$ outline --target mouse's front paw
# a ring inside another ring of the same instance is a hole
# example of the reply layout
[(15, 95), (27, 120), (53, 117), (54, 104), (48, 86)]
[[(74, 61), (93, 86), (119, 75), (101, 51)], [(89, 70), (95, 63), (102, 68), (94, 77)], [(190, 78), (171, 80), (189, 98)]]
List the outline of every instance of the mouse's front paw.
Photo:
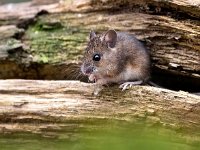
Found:
[(130, 88), (131, 87), (135, 85), (139, 85), (143, 83), (143, 81), (135, 81), (133, 82), (126, 82), (120, 85), (119, 88), (123, 89), (121, 90), (123, 91)]

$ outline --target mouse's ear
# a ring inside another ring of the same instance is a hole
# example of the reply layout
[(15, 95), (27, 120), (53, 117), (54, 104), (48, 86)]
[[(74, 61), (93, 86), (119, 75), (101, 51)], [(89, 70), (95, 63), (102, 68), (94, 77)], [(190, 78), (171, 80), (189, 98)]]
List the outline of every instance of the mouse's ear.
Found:
[(96, 38), (96, 34), (92, 29), (90, 32), (89, 38), (90, 36), (90, 40), (94, 38), (95, 36)]
[(115, 30), (108, 30), (105, 35), (104, 38), (104, 39), (108, 44), (110, 48), (114, 48), (116, 44), (117, 40), (117, 34)]

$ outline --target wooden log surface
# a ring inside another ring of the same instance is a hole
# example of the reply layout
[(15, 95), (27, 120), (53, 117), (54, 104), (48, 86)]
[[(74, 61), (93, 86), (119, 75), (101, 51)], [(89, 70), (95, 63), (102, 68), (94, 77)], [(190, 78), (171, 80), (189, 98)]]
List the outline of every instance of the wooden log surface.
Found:
[(90, 0), (74, 0), (73, 3), (71, 10), (74, 11), (85, 11), (83, 12), (98, 10), (96, 11), (103, 10), (113, 10), (115, 9), (120, 10), (124, 9), (129, 10), (139, 10), (139, 12), (144, 11), (147, 13), (152, 13), (170, 15), (172, 14), (176, 16), (176, 15), (180, 16), (179, 15), (193, 18), (193, 17), (198, 19), (200, 16), (200, 1), (198, 0), (142, 0), (138, 1), (128, 0), (94, 0), (96, 1)]
[[(0, 80), (0, 132), (7, 130), (13, 131), (14, 130), (23, 130), (31, 131), (36, 129), (41, 124), (48, 124), (63, 123), (72, 120), (80, 120), (93, 118), (94, 119), (112, 119), (132, 121), (136, 118), (140, 118), (153, 123), (157, 123), (171, 127), (180, 128), (191, 129), (191, 128), (195, 130), (200, 129), (200, 96), (198, 96), (181, 91), (177, 92), (165, 89), (147, 86), (135, 86), (126, 91), (121, 91), (118, 86), (110, 87), (105, 87), (97, 97), (93, 95), (94, 86), (92, 84), (84, 83), (77, 81), (53, 81), (31, 80)], [(23, 123), (20, 126), (19, 123)]]

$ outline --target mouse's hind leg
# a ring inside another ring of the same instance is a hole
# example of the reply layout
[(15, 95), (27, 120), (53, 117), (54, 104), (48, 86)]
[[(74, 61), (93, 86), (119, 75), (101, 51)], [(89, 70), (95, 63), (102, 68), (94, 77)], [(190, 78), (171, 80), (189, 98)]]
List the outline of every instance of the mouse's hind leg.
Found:
[(123, 91), (135, 85), (139, 85), (143, 83), (142, 79), (141, 81), (140, 79), (139, 81), (127, 82), (124, 83), (119, 86), (119, 88), (123, 89), (121, 90)]

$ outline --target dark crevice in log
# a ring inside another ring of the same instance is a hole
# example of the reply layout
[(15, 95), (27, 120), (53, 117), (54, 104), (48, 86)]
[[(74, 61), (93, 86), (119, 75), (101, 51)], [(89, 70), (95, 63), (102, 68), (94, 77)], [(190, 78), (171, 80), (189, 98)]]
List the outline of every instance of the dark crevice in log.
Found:
[(19, 20), (17, 24), (18, 29), (19, 28), (22, 28), (26, 30), (26, 28), (27, 30), (30, 25), (34, 25), (37, 21), (37, 19), (39, 16), (48, 14), (49, 12), (45, 10), (42, 10), (40, 11), (33, 17)]
[(154, 5), (150, 4), (149, 6), (148, 4), (149, 9), (150, 10), (146, 11), (146, 13), (154, 15), (162, 15), (169, 16), (175, 19), (180, 20), (190, 19), (191, 20), (197, 21), (200, 19), (196, 16), (192, 16), (186, 12), (184, 12), (179, 10), (173, 9), (169, 7), (158, 7)]
[(152, 74), (152, 78), (151, 80), (155, 83), (164, 88), (165, 88), (177, 91), (181, 90), (183, 91), (187, 91), (193, 93), (200, 92), (199, 86), (200, 88), (200, 82), (199, 78), (197, 78), (186, 76), (181, 75), (177, 74), (173, 74), (169, 71), (171, 70), (163, 70), (159, 68), (154, 67)]
[(34, 24), (36, 22), (36, 18), (29, 18), (27, 19), (23, 19), (18, 21), (17, 26), (18, 28), (22, 28), (26, 30), (26, 28), (27, 30), (29, 26)]
[[(39, 113), (27, 113), (25, 116), (23, 112), (22, 113), (18, 112), (12, 113), (11, 111), (10, 113), (0, 114), (0, 122), (3, 123), (29, 123), (31, 122), (36, 124), (43, 123), (48, 123), (53, 122), (57, 123), (61, 122), (61, 120), (58, 116), (58, 118), (51, 116), (45, 115), (41, 113), (37, 112)], [(19, 108), (19, 111), (22, 106), (20, 107), (16, 107), (14, 104), (13, 106), (15, 109)]]
[[(35, 63), (31, 64), (30, 65), (29, 67), (20, 65), (15, 65), (14, 67), (12, 61), (9, 67), (7, 62), (7, 66), (9, 69), (10, 67), (10, 72), (14, 72), (8, 76), (7, 73), (4, 79), (27, 79), (48, 80), (79, 80), (87, 83), (88, 81), (87, 77), (82, 75), (79, 73), (79, 65), (75, 64), (59, 64), (55, 65), (47, 64), (39, 64)], [(164, 88), (173, 90), (177, 91), (181, 90), (191, 92), (193, 93), (200, 92), (199, 88), (200, 86), (200, 82), (199, 78), (190, 77), (188, 76), (184, 76), (182, 73), (178, 74), (173, 72), (173, 69), (169, 70), (164, 70), (154, 66), (152, 69), (152, 74), (151, 81)], [(70, 72), (69, 69), (68, 70), (68, 72), (65, 72), (65, 68), (69, 68), (74, 68), (71, 70), (75, 70), (74, 72)], [(0, 73), (3, 79), (3, 71), (2, 74), (0, 71)], [(19, 72), (16, 74), (12, 74), (15, 72)], [(2, 65), (1, 65), (1, 67), (6, 67)], [(18, 71), (13, 71), (16, 70)]]

